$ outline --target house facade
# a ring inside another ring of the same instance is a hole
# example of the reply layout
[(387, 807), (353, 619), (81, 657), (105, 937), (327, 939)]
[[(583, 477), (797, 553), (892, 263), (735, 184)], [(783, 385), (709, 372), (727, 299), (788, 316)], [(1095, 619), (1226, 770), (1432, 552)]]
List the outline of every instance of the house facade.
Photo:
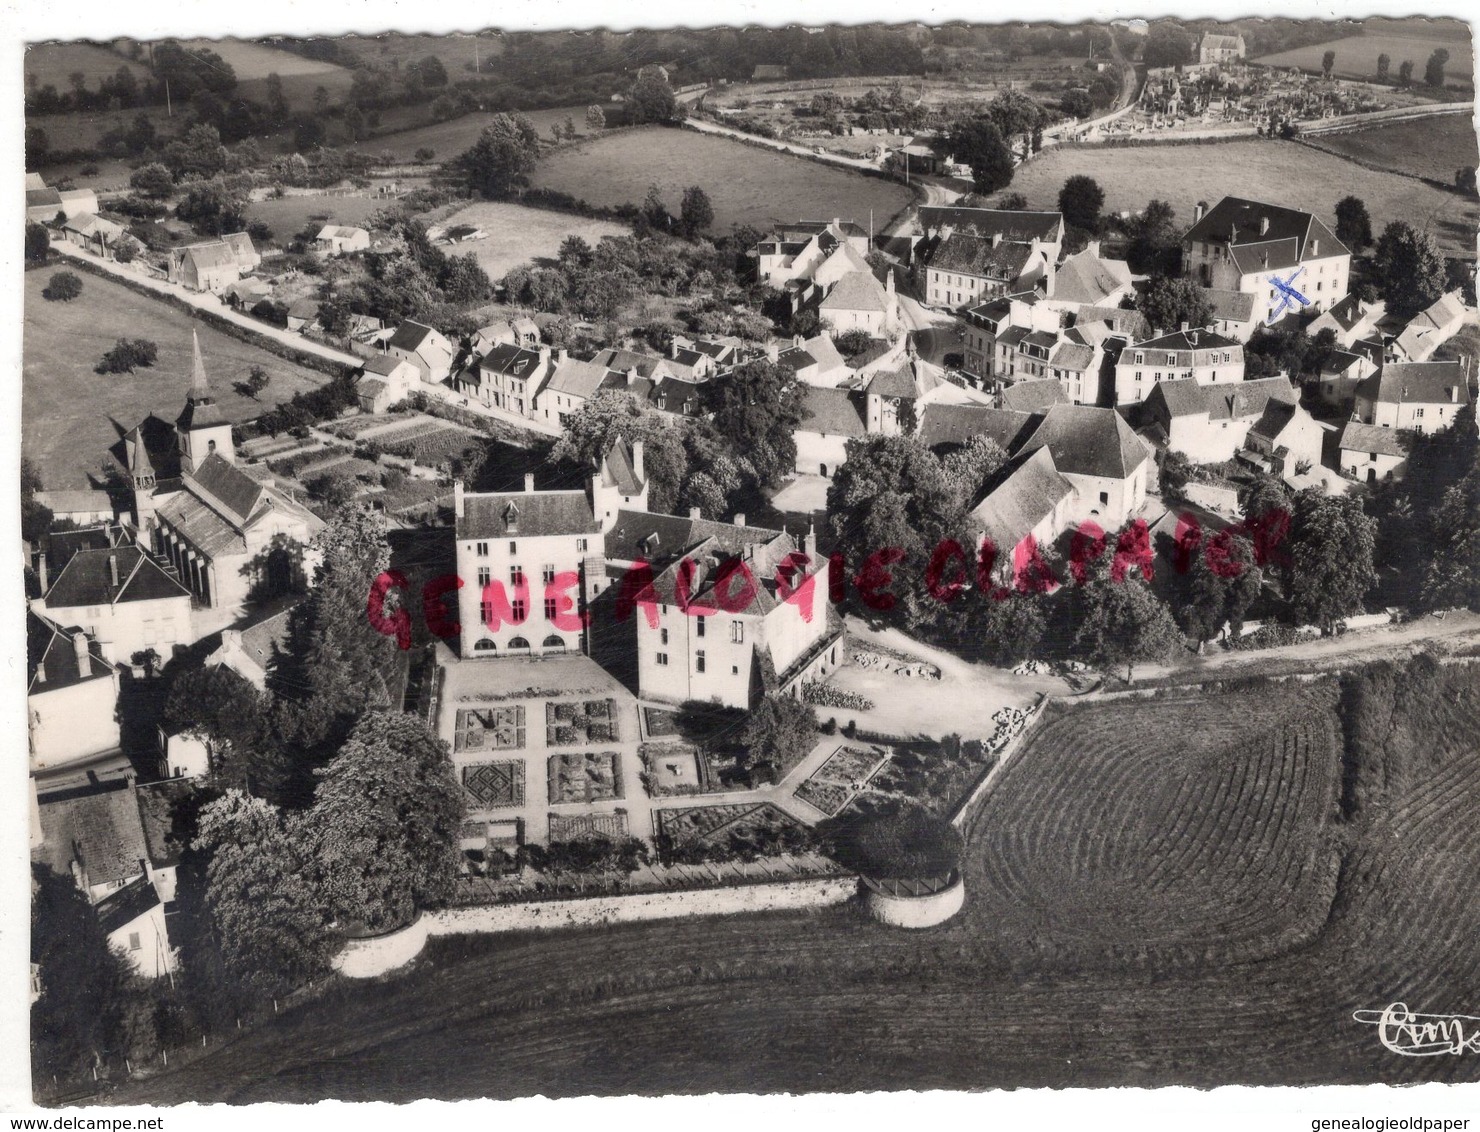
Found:
[(193, 638), (191, 627), (191, 593), (138, 546), (125, 545), (110, 549), (81, 551), (72, 557), (40, 600), (40, 604), (58, 623), (79, 627), (98, 643), (104, 656), (114, 663), (127, 663), (135, 654), (152, 650), (167, 661), (175, 644), (188, 644)]
[(1167, 436), (1167, 447), (1198, 464), (1220, 463), (1231, 459), (1244, 446), (1251, 428), (1264, 416), (1267, 405), (1274, 403), (1290, 406), (1298, 405), (1299, 395), (1286, 377), (1280, 377), (1244, 381), (1236, 385), (1206, 385), (1184, 378), (1156, 385), (1147, 398), (1146, 410)]
[(1049, 281), (1059, 258), (1064, 232), (1062, 214), (922, 205), (918, 212), (924, 236), (912, 252), (926, 303), (953, 308), (970, 306), (1004, 295), (1037, 288), (1047, 293), (1053, 288)]
[(30, 751), (29, 766), (31, 774), (46, 774), (76, 763), (83, 763), (120, 750), (120, 727), (116, 712), (119, 689), (119, 674), (104, 656), (100, 645), (79, 629), (65, 628), (33, 606), (26, 616), (28, 673), (27, 700)]
[(1412, 363), (1387, 363), (1357, 386), (1354, 400), (1353, 419), (1365, 424), (1396, 430), (1411, 430), (1416, 433), (1433, 433), (1451, 425), (1462, 408), (1472, 402), (1466, 363), (1462, 361)]
[(438, 384), (448, 379), (457, 350), (454, 344), (433, 327), (407, 319), (399, 325), (386, 344), (386, 352), (411, 364), (418, 372), (423, 383)]
[(1128, 346), (1121, 353), (1115, 367), (1115, 402), (1116, 406), (1143, 402), (1159, 382), (1188, 379), (1203, 385), (1231, 384), (1243, 381), (1245, 365), (1243, 345), (1239, 342), (1205, 330), (1184, 329), (1176, 333), (1164, 335)]

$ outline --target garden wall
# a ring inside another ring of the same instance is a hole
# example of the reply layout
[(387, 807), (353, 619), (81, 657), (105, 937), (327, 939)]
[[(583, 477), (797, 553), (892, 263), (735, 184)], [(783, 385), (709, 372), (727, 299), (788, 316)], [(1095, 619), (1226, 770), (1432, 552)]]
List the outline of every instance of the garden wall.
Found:
[(891, 926), (913, 929), (923, 929), (941, 924), (956, 914), (964, 904), (964, 881), (958, 876), (954, 883), (938, 892), (916, 895), (887, 890), (887, 883), (865, 882), (865, 905), (876, 920)]

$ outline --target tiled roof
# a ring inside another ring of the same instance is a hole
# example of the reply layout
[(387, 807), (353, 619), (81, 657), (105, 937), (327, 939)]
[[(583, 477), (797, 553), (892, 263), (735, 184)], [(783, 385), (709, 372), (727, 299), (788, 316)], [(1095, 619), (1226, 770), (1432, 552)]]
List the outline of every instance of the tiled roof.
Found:
[(1442, 403), (1469, 404), (1470, 396), (1466, 376), (1459, 361), (1386, 363), (1379, 372), (1368, 377), (1357, 388), (1357, 395), (1381, 403), (1416, 403), (1431, 404)]
[(512, 539), (561, 535), (595, 534), (600, 528), (593, 515), (589, 500), (584, 490), (507, 493), (469, 494), (464, 497), (464, 515), (456, 521), (456, 537), (461, 540), (487, 537)]
[(635, 368), (640, 377), (652, 378), (654, 374), (665, 367), (665, 359), (658, 357), (618, 348), (610, 348), (597, 353), (591, 361), (607, 369), (622, 372)]
[(613, 561), (630, 561), (642, 559), (654, 564), (675, 561), (712, 538), (723, 554), (738, 555), (748, 545), (765, 546), (786, 537), (782, 532), (766, 528), (737, 525), (721, 521), (627, 510), (620, 510), (614, 526), (605, 537), (606, 557)]
[(317, 299), (307, 298), (301, 298), (290, 305), (287, 312), (288, 316), (297, 319), (314, 319), (318, 318), (320, 305)]
[(1365, 360), (1365, 355), (1339, 350), (1333, 350), (1322, 363), (1321, 376), (1337, 376), (1344, 375), (1346, 371), (1359, 364)]
[(34, 492), (35, 501), (51, 509), (55, 514), (76, 513), (113, 513), (113, 507), (110, 496), (106, 492), (99, 490), (64, 490), (46, 491)]
[(1223, 289), (1203, 288), (1202, 293), (1209, 303), (1215, 319), (1236, 322), (1250, 321), (1253, 317), (1255, 296), (1251, 293)]
[(988, 238), (1000, 232), (1005, 242), (1030, 243), (1034, 237), (1045, 243), (1054, 243), (1063, 235), (1062, 213), (987, 209), (950, 206), (922, 206), (919, 210), (920, 222), (927, 230), (940, 227), (953, 227), (960, 231), (969, 231)]
[(527, 379), (537, 374), (543, 356), (537, 351), (505, 343), (497, 343), (488, 351), (478, 363), (478, 368), (509, 376)]
[(1257, 421), (1250, 427), (1250, 434), (1259, 436), (1271, 441), (1275, 440), (1295, 416), (1299, 408), (1296, 404), (1272, 399), (1266, 402), (1263, 412)]
[[(1231, 257), (1237, 269), (1244, 274), (1296, 268), (1300, 264), (1299, 241), (1293, 238), (1262, 241), (1235, 245), (1231, 250)], [(1301, 289), (1302, 279), (1295, 279), (1292, 284), (1297, 291)]]
[(852, 437), (866, 435), (866, 425), (854, 393), (845, 389), (804, 385), (801, 390), (802, 421), (797, 427), (798, 431)]
[(198, 488), (205, 493), (202, 497), (209, 503), (218, 504), (224, 508), (224, 517), (238, 526), (245, 524), (264, 504), (265, 489), (261, 484), (217, 453), (212, 453), (186, 478), (187, 488)]
[(1401, 457), (1407, 456), (1408, 451), (1403, 434), (1398, 430), (1349, 420), (1343, 431), (1339, 441), (1339, 448), (1343, 450), (1372, 453)]
[(260, 259), (248, 233), (244, 232), (222, 234), (221, 240), (231, 251), (237, 262), (246, 267), (251, 261)]
[(1092, 364), (1094, 357), (1094, 350), (1091, 346), (1068, 342), (1063, 342), (1050, 358), (1050, 365), (1057, 368), (1080, 371), (1087, 370)]
[(210, 558), (246, 553), (245, 536), (189, 491), (181, 491), (164, 502), (157, 510), (159, 518), (174, 528), (193, 547)]
[(1293, 404), (1298, 402), (1298, 395), (1287, 377), (1280, 376), (1234, 383), (1203, 385), (1190, 378), (1157, 383), (1147, 398), (1148, 402), (1164, 401), (1170, 417), (1196, 416), (1207, 413), (1210, 420), (1243, 420), (1260, 417), (1270, 400)]
[(888, 296), (885, 288), (875, 277), (871, 271), (855, 271), (844, 274), (820, 305), (822, 311), (843, 310), (854, 310), (884, 312), (888, 311)]
[(921, 413), (917, 438), (928, 447), (934, 448), (946, 445), (964, 445), (978, 435), (987, 435), (1008, 453), (1014, 452), (1036, 422), (1033, 413), (971, 405), (951, 405), (934, 403), (925, 406)]
[[(74, 555), (45, 595), (48, 607), (54, 609), (110, 605), (129, 602), (189, 597), (189, 591), (169, 575), (147, 554), (136, 546), (126, 545), (110, 549), (86, 550)], [(113, 585), (110, 561), (117, 567), (118, 585)]]
[(1205, 330), (1189, 330), (1170, 333), (1156, 338), (1136, 342), (1134, 346), (1135, 350), (1164, 350), (1177, 351), (1210, 350), (1237, 350), (1242, 352), (1243, 345), (1236, 340)]
[[(1348, 250), (1319, 219), (1307, 212), (1236, 197), (1225, 197), (1189, 230), (1185, 239), (1194, 242), (1232, 243), (1236, 249), (1248, 244), (1276, 242), (1293, 239), (1296, 243), (1293, 263), (1311, 257), (1310, 242), (1318, 239), (1320, 257), (1350, 254)], [(1268, 226), (1261, 232), (1261, 226), (1266, 220)]]
[(1125, 286), (1126, 282), (1108, 267), (1102, 259), (1087, 249), (1068, 257), (1058, 267), (1054, 275), (1053, 300), (1091, 305), (1103, 302)]
[(1049, 409), (1043, 421), (1024, 446), (1024, 452), (1046, 447), (1051, 452), (1055, 466), (1060, 473), (1125, 479), (1150, 457), (1146, 447), (1120, 415), (1114, 409), (1056, 403)]
[(229, 245), (220, 240), (208, 243), (193, 245), (182, 249), (183, 256), (191, 261), (198, 271), (209, 270), (222, 267), (238, 265), (236, 254)]
[(1020, 276), (1032, 253), (1029, 245), (1004, 241), (994, 247), (990, 239), (961, 232), (954, 232), (938, 244), (928, 259), (930, 269), (947, 271), (1007, 281), (1015, 280)]
[(64, 688), (87, 680), (109, 677), (109, 668), (97, 643), (89, 640), (86, 666), (79, 664), (74, 637), (81, 629), (66, 630), (48, 617), (29, 611), (26, 620), (27, 636), (28, 692), (38, 694), (58, 688)]
[(405, 360), (393, 355), (385, 354), (378, 354), (366, 360), (363, 369), (368, 374), (375, 374), (388, 377), (392, 375), (401, 367), (409, 364)]
[(243, 651), (265, 672), (271, 671), (278, 657), (287, 645), (293, 608), (292, 606), (257, 621), (240, 632), (240, 643)]
[(33, 853), (61, 876), (71, 876), (71, 864), (76, 859), (81, 865), (91, 886), (126, 880), (143, 872), (147, 850), (138, 808), (131, 788), (125, 787), (56, 801), (41, 800), (39, 807), (44, 844)]
[(610, 371), (600, 364), (568, 357), (557, 365), (544, 387), (545, 392), (555, 392), (585, 398), (593, 397), (610, 375)]
[(1115, 333), (1124, 335), (1134, 341), (1149, 336), (1152, 331), (1148, 321), (1140, 311), (1115, 307), (1084, 307), (1076, 314), (1076, 326), (1082, 327), (1092, 323), (1107, 323)]
[(1021, 412), (1044, 413), (1052, 406), (1068, 402), (1068, 397), (1057, 379), (1047, 378), (1016, 382), (1002, 390), (999, 396), (1001, 408)]
[(1053, 458), (1047, 449), (1040, 449), (1011, 462), (1006, 471), (971, 512), (971, 519), (982, 532), (993, 541), (1000, 555), (1006, 555), (1075, 491), (1073, 485), (1055, 468)]
[(615, 438), (605, 454), (602, 464), (603, 481), (606, 486), (616, 488), (622, 496), (633, 497), (640, 493), (643, 485), (635, 470), (633, 454), (625, 439), (619, 435)]
[(33, 208), (54, 205), (60, 207), (62, 199), (59, 191), (49, 186), (35, 189), (26, 189), (26, 208)]
[(388, 343), (389, 347), (414, 352), (432, 335), (437, 333), (433, 328), (411, 320), (406, 320), (399, 325)]

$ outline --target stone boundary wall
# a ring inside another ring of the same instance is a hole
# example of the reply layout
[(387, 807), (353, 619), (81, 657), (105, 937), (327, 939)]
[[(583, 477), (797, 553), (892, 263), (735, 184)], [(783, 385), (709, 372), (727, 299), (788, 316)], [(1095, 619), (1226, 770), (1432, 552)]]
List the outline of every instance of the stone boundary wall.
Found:
[(959, 912), (964, 902), (964, 882), (959, 876), (954, 883), (939, 892), (919, 896), (891, 895), (873, 884), (865, 887), (865, 904), (871, 915), (878, 921), (891, 926), (909, 929), (923, 929), (943, 923)]
[(605, 925), (691, 916), (722, 915), (828, 907), (846, 902), (858, 892), (858, 882), (852, 874), (822, 879), (731, 887), (460, 908), (425, 913), (408, 927), (383, 936), (349, 941), (332, 963), (339, 973), (351, 978), (372, 978), (403, 966), (422, 951), (428, 938), (439, 935), (486, 934)]

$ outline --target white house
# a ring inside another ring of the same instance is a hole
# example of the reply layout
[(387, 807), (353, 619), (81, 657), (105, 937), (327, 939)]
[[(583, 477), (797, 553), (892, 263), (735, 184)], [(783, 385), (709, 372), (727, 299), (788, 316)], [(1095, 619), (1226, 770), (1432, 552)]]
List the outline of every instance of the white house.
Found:
[(1356, 389), (1353, 418), (1362, 423), (1390, 429), (1409, 429), (1419, 433), (1436, 432), (1452, 424), (1460, 410), (1472, 401), (1466, 364), (1461, 361), (1384, 364), (1379, 372), (1367, 378)]
[(1428, 307), (1416, 314), (1395, 337), (1388, 348), (1390, 357), (1396, 361), (1419, 362), (1428, 361), (1439, 347), (1459, 331), (1464, 324), (1467, 312), (1458, 291), (1442, 296)]
[(1168, 448), (1199, 464), (1220, 463), (1231, 459), (1244, 446), (1250, 430), (1263, 417), (1270, 402), (1296, 406), (1300, 397), (1286, 377), (1248, 380), (1235, 385), (1207, 385), (1185, 378), (1156, 385), (1146, 400), (1146, 413), (1159, 424), (1166, 435)]
[(844, 275), (830, 289), (818, 308), (819, 317), (826, 326), (839, 333), (861, 329), (874, 338), (883, 338), (893, 333), (898, 327), (899, 314), (893, 272), (888, 272), (882, 285), (872, 271), (865, 269), (852, 271)]
[(947, 206), (921, 206), (918, 214), (925, 235), (912, 254), (923, 267), (924, 301), (953, 308), (976, 304), (989, 299), (1042, 286), (1046, 294), (1052, 289), (1049, 281), (1059, 257), (1065, 230), (1061, 213), (998, 210)]
[(335, 256), (368, 250), (370, 246), (370, 234), (366, 229), (359, 227), (335, 225), (325, 225), (318, 234), (315, 241), (316, 248), (326, 256)]
[(436, 329), (413, 320), (406, 320), (399, 325), (387, 344), (387, 352), (412, 364), (426, 384), (438, 384), (448, 379), (457, 351), (456, 346)]
[(105, 550), (83, 550), (72, 556), (40, 601), (41, 607), (60, 623), (80, 627), (100, 644), (104, 656), (115, 663), (127, 663), (134, 654), (151, 649), (168, 661), (175, 644), (188, 644), (192, 638), (190, 617), (192, 600), (190, 591), (164, 571), (153, 558), (137, 546), (125, 545)]
[(1350, 294), (1324, 311), (1306, 326), (1306, 333), (1312, 337), (1319, 335), (1323, 330), (1330, 329), (1335, 333), (1338, 346), (1346, 350), (1352, 349), (1357, 342), (1372, 335), (1386, 316), (1386, 304), (1381, 301), (1365, 303), (1356, 294)]
[(79, 629), (66, 629), (33, 608), (26, 617), (28, 674), (27, 699), (31, 774), (44, 774), (75, 763), (86, 762), (120, 750), (120, 727), (116, 713), (120, 676), (104, 657), (100, 646)]
[(1058, 403), (1048, 409), (1043, 421), (1023, 445), (1023, 454), (1046, 448), (1052, 456), (1055, 470), (1073, 485), (1074, 495), (1064, 514), (1068, 522), (1077, 524), (1091, 519), (1108, 531), (1122, 527), (1145, 502), (1151, 463), (1151, 451), (1114, 409)]
[(801, 390), (803, 420), (794, 431), (797, 453), (795, 468), (798, 473), (831, 477), (846, 460), (846, 444), (851, 439), (867, 435), (865, 396), (849, 389), (804, 385)]
[(1395, 429), (1369, 424), (1353, 419), (1345, 425), (1338, 443), (1340, 470), (1352, 479), (1372, 484), (1403, 478), (1409, 453), (1409, 444), (1406, 435)]
[(1085, 307), (1116, 307), (1132, 292), (1131, 272), (1126, 261), (1102, 258), (1099, 240), (1092, 240), (1082, 251), (1066, 257), (1045, 279), (1045, 306), (1071, 314)]
[(385, 413), (391, 406), (406, 400), (419, 381), (419, 373), (412, 364), (394, 355), (384, 354), (370, 358), (365, 363), (362, 377), (355, 387), (361, 411), (372, 414)]
[(1122, 350), (1115, 367), (1115, 402), (1116, 406), (1143, 402), (1158, 383), (1190, 378), (1203, 385), (1229, 384), (1243, 382), (1245, 363), (1242, 343), (1206, 330), (1185, 329), (1133, 344)]

